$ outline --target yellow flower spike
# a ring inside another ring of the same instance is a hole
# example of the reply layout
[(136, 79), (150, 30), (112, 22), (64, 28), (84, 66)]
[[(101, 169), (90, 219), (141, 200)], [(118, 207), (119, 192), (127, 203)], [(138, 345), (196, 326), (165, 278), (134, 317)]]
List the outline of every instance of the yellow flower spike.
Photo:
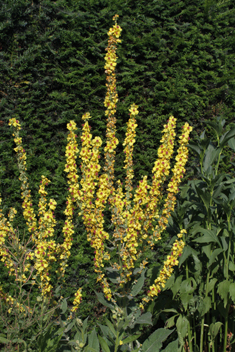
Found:
[[(177, 239), (174, 243), (171, 250), (171, 254), (167, 256), (167, 258), (164, 262), (163, 267), (158, 277), (154, 282), (154, 283), (149, 289), (147, 293), (147, 297), (144, 297), (140, 306), (142, 309), (144, 303), (147, 303), (155, 297), (158, 296), (161, 291), (165, 286), (165, 284), (168, 279), (172, 274), (174, 269), (174, 266), (177, 266), (179, 263), (178, 259), (182, 254), (185, 244), (181, 239), (180, 241)], [(187, 233), (186, 232), (183, 228), (177, 236), (178, 238), (182, 237), (183, 233)]]
[(71, 310), (72, 312), (76, 312), (77, 308), (78, 309), (82, 299), (82, 292), (81, 294), (82, 288), (79, 288), (77, 292), (75, 294), (75, 298), (73, 302), (73, 308)]

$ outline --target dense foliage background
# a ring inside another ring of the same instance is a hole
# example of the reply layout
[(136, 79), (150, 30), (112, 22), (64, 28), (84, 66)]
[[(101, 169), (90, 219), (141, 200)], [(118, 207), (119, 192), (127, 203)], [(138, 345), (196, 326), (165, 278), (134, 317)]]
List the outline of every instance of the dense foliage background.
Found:
[[(0, 192), (3, 199), (4, 211), (13, 205), (20, 211), (20, 187), (13, 140), (8, 123), (9, 118), (16, 117), (21, 121), (23, 142), (26, 150), (28, 171), (35, 209), (37, 209), (38, 188), (42, 173), (52, 181), (47, 191), (58, 203), (56, 212), (58, 241), (63, 223), (66, 198), (66, 175), (64, 171), (66, 138), (66, 124), (72, 119), (76, 121), (80, 133), (83, 113), (89, 111), (92, 116), (91, 124), (93, 133), (104, 139), (106, 123), (103, 102), (105, 93), (104, 55), (107, 44), (107, 31), (112, 25), (113, 14), (120, 14), (119, 23), (123, 30), (118, 52), (117, 85), (119, 96), (117, 119), (117, 133), (119, 141), (116, 163), (116, 177), (124, 179), (122, 144), (124, 139), (130, 104), (134, 101), (139, 107), (137, 138), (134, 154), (136, 183), (144, 174), (150, 175), (156, 156), (163, 125), (171, 113), (178, 119), (178, 131), (186, 120), (195, 128), (192, 136), (198, 135), (207, 125), (207, 121), (221, 115), (230, 127), (235, 121), (234, 111), (235, 105), (235, 33), (235, 9), (232, 1), (192, 0), (112, 0), (61, 0), (52, 2), (48, 0), (2, 0), (0, 7), (0, 163)], [(81, 311), (85, 317), (93, 304), (93, 291), (87, 287), (95, 287), (95, 279), (92, 268), (92, 253), (86, 241), (86, 233), (78, 218), (76, 225), (76, 234), (67, 277), (67, 284), (64, 295), (72, 295), (78, 285), (83, 286), (88, 298)], [(224, 171), (235, 173), (234, 166), (230, 163), (235, 157), (228, 149), (224, 162)], [(22, 229), (25, 225), (20, 212), (17, 224)], [(192, 176), (188, 162), (188, 176)]]

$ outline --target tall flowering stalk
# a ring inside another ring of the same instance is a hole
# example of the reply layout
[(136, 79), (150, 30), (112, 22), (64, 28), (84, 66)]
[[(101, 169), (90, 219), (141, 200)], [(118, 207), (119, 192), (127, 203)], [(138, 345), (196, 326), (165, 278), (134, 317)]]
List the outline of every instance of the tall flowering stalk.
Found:
[[(172, 156), (174, 149), (176, 120), (172, 115), (164, 127), (160, 146), (158, 150), (158, 157), (153, 168), (152, 182), (145, 176), (134, 191), (132, 182), (134, 177), (133, 162), (133, 151), (136, 138), (136, 117), (139, 113), (137, 105), (132, 104), (129, 110), (130, 114), (124, 144), (126, 178), (124, 186), (119, 180), (115, 187), (114, 178), (114, 166), (116, 149), (118, 141), (115, 135), (116, 131), (116, 120), (115, 116), (118, 97), (116, 90), (116, 80), (115, 71), (117, 59), (116, 51), (122, 29), (117, 24), (117, 14), (113, 19), (115, 23), (108, 33), (109, 38), (108, 43), (105, 67), (107, 92), (104, 104), (106, 109), (107, 122), (104, 171), (103, 174), (99, 162), (99, 149), (102, 142), (98, 136), (93, 139), (88, 121), (91, 117), (88, 112), (81, 118), (85, 121), (82, 134), (82, 148), (80, 152), (82, 177), (81, 182), (81, 187), (77, 201), (87, 232), (87, 238), (94, 250), (94, 269), (98, 276), (97, 281), (101, 282), (106, 299), (115, 301), (108, 282), (108, 278), (105, 272), (104, 262), (111, 258), (106, 248), (108, 242), (117, 248), (118, 261), (111, 264), (112, 270), (119, 273), (116, 277), (116, 288), (122, 291), (127, 283), (135, 277), (133, 273), (137, 260), (142, 258), (139, 273), (144, 269), (148, 262), (144, 254), (147, 248), (152, 248), (161, 238), (161, 234), (166, 228), (170, 214), (174, 209), (176, 201), (175, 195), (178, 191), (178, 187), (185, 171), (185, 166), (188, 156), (187, 144), (192, 128), (186, 123), (183, 127), (183, 132), (179, 139), (180, 145), (173, 170), (173, 174), (167, 188), (168, 193), (162, 209), (158, 208), (159, 201), (163, 198), (160, 190), (170, 174)], [(155, 286), (150, 288), (146, 297), (141, 304), (148, 302), (163, 286), (168, 275), (163, 275), (166, 271), (171, 274), (174, 266), (178, 263), (177, 259), (183, 250), (184, 244), (182, 240), (177, 240), (173, 246), (172, 253), (155, 283)], [(107, 233), (104, 229), (104, 220), (103, 211), (107, 205), (111, 211), (112, 233)]]
[[(0, 209), (0, 254), (1, 260), (8, 269), (10, 275), (15, 276), (15, 279), (19, 284), (20, 291), (25, 284), (37, 285), (40, 289), (43, 300), (51, 297), (52, 291), (51, 278), (50, 271), (54, 262), (58, 261), (60, 276), (64, 277), (64, 274), (70, 254), (70, 249), (72, 245), (73, 225), (73, 205), (80, 197), (79, 189), (77, 181), (76, 155), (78, 152), (74, 130), (76, 130), (76, 123), (67, 124), (70, 131), (66, 153), (67, 160), (66, 169), (68, 176), (69, 194), (65, 211), (66, 219), (63, 229), (64, 237), (64, 242), (61, 244), (56, 243), (54, 236), (56, 221), (54, 213), (56, 206), (56, 202), (53, 198), (47, 201), (47, 194), (45, 187), (51, 182), (43, 175), (39, 190), (40, 198), (38, 206), (38, 220), (36, 217), (32, 204), (31, 194), (27, 178), (26, 155), (22, 145), (22, 140), (19, 135), (21, 127), (19, 121), (14, 118), (9, 120), (9, 125), (14, 127), (14, 140), (16, 144), (15, 150), (17, 154), (18, 166), (20, 173), (21, 191), (23, 214), (27, 227), (26, 236), (30, 236), (28, 241), (23, 243), (20, 238), (16, 236), (17, 231), (14, 229), (13, 222), (16, 210), (11, 208), (7, 220)], [(11, 305), (20, 306), (15, 298), (11, 297), (4, 293), (1, 286), (1, 297)], [(78, 305), (78, 296), (75, 303)], [(13, 248), (13, 250), (9, 250), (9, 246)]]

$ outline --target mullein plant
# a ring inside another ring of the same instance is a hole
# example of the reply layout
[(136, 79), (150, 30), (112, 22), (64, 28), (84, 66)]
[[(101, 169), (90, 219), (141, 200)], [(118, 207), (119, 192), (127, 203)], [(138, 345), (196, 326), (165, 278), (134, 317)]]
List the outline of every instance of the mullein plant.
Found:
[[(168, 193), (162, 210), (158, 210), (158, 202), (162, 198), (160, 190), (170, 172), (170, 161), (173, 155), (175, 135), (176, 120), (172, 115), (164, 126), (163, 134), (158, 152), (158, 158), (155, 163), (152, 171), (153, 175), (151, 185), (145, 175), (135, 190), (133, 190), (132, 181), (134, 177), (133, 164), (133, 150), (136, 137), (136, 129), (137, 125), (136, 118), (139, 112), (137, 104), (132, 104), (129, 110), (130, 116), (127, 126), (126, 137), (124, 143), (126, 177), (124, 185), (118, 180), (115, 186), (114, 168), (116, 148), (119, 143), (115, 135), (116, 131), (116, 105), (118, 101), (115, 70), (117, 61), (117, 43), (122, 42), (119, 38), (122, 30), (117, 23), (118, 14), (113, 17), (115, 23), (108, 33), (109, 38), (106, 50), (105, 63), (106, 82), (107, 92), (104, 103), (106, 108), (107, 124), (105, 152), (105, 164), (103, 172), (99, 163), (102, 140), (98, 137), (92, 137), (91, 128), (88, 122), (91, 117), (89, 113), (82, 115), (84, 122), (81, 138), (82, 146), (80, 153), (82, 177), (79, 187), (78, 177), (75, 172), (76, 164), (75, 160), (78, 152), (73, 154), (73, 162), (68, 160), (64, 171), (68, 171), (72, 166), (74, 174), (70, 181), (69, 195), (77, 205), (87, 231), (87, 238), (94, 250), (94, 269), (97, 274), (97, 281), (101, 283), (105, 299), (116, 306), (115, 295), (122, 295), (128, 286), (131, 293), (130, 283), (135, 277), (134, 273), (136, 261), (142, 259), (138, 273), (142, 273), (148, 263), (144, 255), (147, 248), (152, 248), (161, 238), (162, 232), (166, 229), (169, 217), (176, 203), (176, 195), (179, 190), (179, 184), (185, 172), (185, 167), (188, 157), (187, 146), (192, 129), (187, 122), (182, 128), (182, 133), (179, 139), (179, 147), (175, 165), (173, 169), (173, 174), (167, 188)], [(171, 276), (185, 245), (182, 236), (187, 231), (183, 230), (178, 234), (178, 238), (174, 243), (171, 250), (158, 277), (138, 306), (143, 309), (145, 304), (156, 297), (164, 286), (167, 279)], [(112, 292), (105, 268), (105, 262), (110, 264), (110, 256), (107, 245), (111, 243), (117, 250), (117, 262), (113, 263), (108, 270), (116, 274), (115, 281), (117, 292)], [(108, 207), (111, 211), (112, 235), (104, 230), (104, 211)], [(73, 130), (74, 145), (76, 144), (75, 139), (76, 124), (72, 120), (69, 125), (70, 134)], [(74, 300), (74, 311), (78, 307), (76, 299)], [(80, 288), (77, 293), (80, 298)]]
[[(2, 209), (0, 209), (0, 254), (1, 260), (8, 270), (8, 274), (14, 277), (19, 289), (19, 293), (18, 297), (21, 297), (23, 287), (28, 284), (35, 285), (39, 288), (41, 296), (40, 298), (46, 305), (52, 298), (52, 288), (50, 274), (52, 268), (52, 264), (56, 262), (59, 264), (58, 275), (63, 279), (72, 244), (73, 226), (72, 222), (73, 214), (73, 203), (74, 199), (70, 196), (67, 201), (65, 212), (66, 218), (63, 229), (64, 238), (64, 242), (61, 244), (56, 243), (54, 237), (54, 230), (56, 223), (54, 212), (56, 206), (56, 202), (53, 198), (47, 202), (47, 193), (45, 189), (50, 181), (43, 175), (39, 189), (40, 197), (38, 207), (38, 220), (35, 214), (28, 182), (26, 161), (27, 157), (22, 145), (22, 139), (19, 135), (21, 127), (19, 121), (12, 117), (8, 124), (14, 128), (13, 134), (16, 145), (15, 151), (17, 155), (18, 166), (20, 174), (19, 179), (21, 182), (21, 191), (23, 214), (27, 227), (28, 238), (27, 243), (20, 241), (18, 230), (14, 228), (13, 223), (16, 212), (15, 208), (11, 208), (7, 219), (4, 215)], [(68, 183), (71, 184), (71, 178), (74, 183), (74, 167), (73, 157), (76, 146), (73, 141), (72, 132), (68, 137), (68, 144), (66, 153), (69, 166), (68, 169)], [(13, 306), (20, 309), (20, 313), (28, 309), (7, 293), (4, 292), (2, 286), (0, 286), (0, 297), (9, 304), (9, 314)], [(76, 300), (78, 303), (79, 296)], [(70, 153), (72, 146), (73, 150)], [(2, 200), (0, 198), (0, 205)]]
[[(106, 110), (107, 124), (105, 152), (105, 163), (103, 172), (99, 163), (102, 141), (100, 137), (93, 137), (88, 121), (91, 117), (89, 113), (84, 114), (82, 118), (84, 122), (81, 136), (82, 148), (79, 152), (76, 140), (76, 122), (70, 121), (67, 125), (69, 132), (67, 140), (65, 171), (67, 175), (69, 190), (65, 212), (66, 220), (63, 228), (64, 240), (63, 244), (56, 244), (54, 237), (54, 230), (56, 222), (54, 215), (56, 204), (55, 200), (51, 199), (47, 202), (45, 186), (50, 182), (47, 178), (43, 176), (39, 190), (40, 198), (37, 220), (32, 202), (26, 171), (26, 156), (19, 133), (21, 127), (19, 121), (14, 118), (10, 119), (9, 124), (14, 127), (14, 138), (20, 174), (23, 213), (33, 246), (25, 252), (24, 264), (26, 269), (21, 277), (23, 286), (30, 279), (32, 284), (38, 284), (43, 299), (51, 296), (50, 272), (53, 264), (56, 260), (60, 263), (58, 272), (62, 278), (65, 272), (70, 252), (74, 230), (73, 221), (74, 212), (77, 206), (87, 231), (87, 238), (94, 251), (94, 269), (97, 274), (97, 281), (101, 283), (105, 299), (101, 301), (111, 307), (115, 317), (117, 312), (124, 312), (118, 308), (116, 297), (122, 297), (127, 294), (129, 298), (136, 295), (138, 283), (136, 279), (136, 273), (142, 276), (139, 278), (143, 281), (145, 269), (148, 263), (145, 253), (148, 248), (152, 248), (161, 238), (162, 232), (166, 229), (169, 217), (175, 205), (180, 182), (185, 172), (185, 167), (188, 157), (187, 145), (192, 128), (187, 122), (182, 128), (182, 133), (179, 139), (179, 147), (174, 168), (167, 190), (167, 196), (162, 210), (158, 209), (158, 203), (162, 198), (161, 187), (170, 174), (170, 161), (173, 155), (175, 136), (176, 119), (171, 116), (164, 127), (160, 146), (158, 150), (158, 157), (153, 168), (152, 183), (144, 176), (134, 191), (132, 183), (134, 177), (133, 162), (133, 150), (136, 137), (136, 117), (139, 113), (137, 105), (132, 104), (129, 110), (130, 114), (124, 144), (126, 178), (124, 184), (119, 181), (115, 184), (114, 168), (116, 149), (119, 142), (116, 137), (116, 105), (118, 100), (115, 69), (117, 61), (117, 44), (121, 42), (119, 38), (122, 30), (117, 23), (118, 14), (113, 17), (115, 23), (108, 33), (109, 38), (105, 62), (106, 83), (107, 91), (104, 103)], [(156, 297), (164, 286), (166, 281), (172, 273), (184, 248), (182, 237), (186, 230), (181, 230), (171, 250), (158, 277), (146, 292), (146, 296), (139, 303), (139, 308), (144, 309), (144, 305)], [(12, 255), (7, 252), (6, 239), (16, 233), (13, 226), (13, 218), (16, 210), (12, 208), (8, 221), (0, 210), (0, 251), (1, 257), (11, 276), (16, 272), (15, 268), (19, 263), (15, 263)], [(105, 263), (110, 263), (110, 256), (107, 244), (111, 243), (117, 250), (117, 262), (112, 263), (109, 272), (115, 273), (116, 292), (112, 292), (107, 274), (105, 270)], [(108, 207), (111, 211), (112, 234), (106, 232), (104, 224), (104, 210)], [(82, 295), (80, 287), (75, 295), (72, 311), (77, 311)], [(81, 159), (81, 180), (79, 181), (76, 159), (79, 153)], [(137, 260), (140, 264), (139, 270), (135, 268)], [(7, 295), (1, 291), (1, 296), (7, 299)]]

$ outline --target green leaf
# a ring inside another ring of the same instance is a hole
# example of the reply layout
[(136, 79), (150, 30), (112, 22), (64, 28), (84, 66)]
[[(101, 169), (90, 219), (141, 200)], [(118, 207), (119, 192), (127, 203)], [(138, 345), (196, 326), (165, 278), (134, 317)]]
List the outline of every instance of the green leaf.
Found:
[(181, 346), (184, 345), (184, 340), (186, 336), (188, 331), (188, 327), (189, 323), (186, 317), (181, 315), (180, 315), (177, 320), (176, 324), (179, 340), (179, 342)]
[(181, 276), (178, 276), (176, 280), (174, 285), (172, 286), (171, 290), (173, 294), (173, 299), (179, 291), (180, 289), (181, 283), (183, 278), (182, 274)]
[(145, 278), (145, 271), (146, 270), (142, 271), (141, 275), (137, 282), (133, 287), (131, 293), (132, 296), (136, 296), (141, 290), (144, 284)]
[(111, 309), (114, 309), (114, 306), (107, 301), (104, 297), (104, 296), (100, 291), (99, 293), (95, 291), (97, 297), (99, 302), (105, 306)]
[(95, 328), (94, 328), (90, 334), (88, 336), (88, 341), (89, 347), (94, 349), (95, 351), (99, 352), (100, 348), (99, 350), (99, 342)]
[(188, 147), (195, 151), (199, 156), (201, 152), (201, 149), (198, 144), (199, 143), (190, 142), (188, 145)]
[(195, 186), (198, 196), (200, 197), (204, 204), (207, 210), (207, 213), (209, 208), (211, 197), (211, 195), (209, 191), (203, 191), (203, 190), (196, 186)]
[(99, 335), (98, 334), (98, 338), (103, 352), (110, 352), (110, 350), (105, 340)]
[(142, 324), (153, 325), (152, 322), (152, 314), (150, 312), (146, 312), (136, 319), (135, 324)]
[(234, 303), (235, 303), (235, 283), (230, 283), (229, 290), (230, 296)]
[(105, 320), (106, 324), (108, 327), (110, 331), (113, 335), (115, 338), (116, 336), (116, 331), (112, 323), (106, 318)]
[(224, 147), (227, 142), (232, 138), (235, 136), (235, 128), (233, 128), (233, 129), (227, 132), (221, 137), (220, 142), (220, 146), (223, 147)]
[(179, 341), (178, 339), (168, 344), (166, 348), (163, 350), (160, 351), (163, 352), (177, 352), (178, 350)]
[(208, 286), (208, 294), (212, 289), (213, 291), (214, 286), (217, 281), (217, 279), (215, 278), (213, 278), (209, 281)]
[(214, 341), (219, 331), (219, 330), (223, 324), (224, 323), (218, 322), (210, 324), (209, 330), (212, 340)]
[(210, 257), (209, 260), (208, 264), (208, 268), (217, 260), (218, 262), (218, 257), (221, 252), (223, 252), (223, 249), (219, 248), (216, 249), (212, 252)]
[(235, 151), (235, 138), (234, 137), (232, 138), (228, 141), (228, 146)]
[(68, 300), (64, 299), (61, 304), (62, 315), (63, 314), (66, 312), (67, 308), (67, 301)]
[(181, 301), (185, 311), (187, 311), (188, 307), (188, 305), (190, 301), (193, 297), (193, 295), (188, 293), (183, 293), (180, 295)]
[(142, 335), (140, 334), (136, 335), (130, 336), (125, 339), (121, 342), (123, 342), (123, 344), (127, 344), (131, 342), (135, 341)]
[(230, 261), (229, 264), (229, 270), (231, 271), (235, 271), (235, 264), (234, 263)]
[(8, 339), (5, 338), (0, 336), (0, 342), (4, 344), (7, 344), (9, 342)]
[(205, 171), (206, 172), (210, 166), (211, 166), (213, 162), (218, 156), (222, 149), (222, 148), (215, 149), (215, 147), (211, 144), (210, 143), (205, 153), (205, 159), (204, 157), (203, 167)]
[(218, 284), (218, 288), (217, 291), (221, 298), (224, 302), (224, 307), (226, 307), (227, 306), (228, 296), (230, 285), (230, 284), (228, 280), (225, 280), (223, 281)]
[(200, 313), (201, 316), (204, 316), (211, 308), (211, 297), (209, 296), (205, 297), (204, 298), (200, 305), (198, 309)]
[(180, 314), (177, 314), (169, 318), (166, 322), (166, 327), (169, 328), (170, 328), (175, 325), (175, 318)]
[(192, 241), (194, 242), (201, 243), (207, 243), (214, 242), (219, 244), (220, 246), (220, 243), (217, 237), (212, 230), (208, 230), (208, 229), (201, 228), (201, 232), (205, 235), (196, 239)]
[(142, 352), (159, 352), (162, 346), (162, 342), (164, 342), (167, 338), (174, 330), (169, 330), (162, 328), (160, 328), (153, 332), (147, 340), (145, 340), (142, 346)]

